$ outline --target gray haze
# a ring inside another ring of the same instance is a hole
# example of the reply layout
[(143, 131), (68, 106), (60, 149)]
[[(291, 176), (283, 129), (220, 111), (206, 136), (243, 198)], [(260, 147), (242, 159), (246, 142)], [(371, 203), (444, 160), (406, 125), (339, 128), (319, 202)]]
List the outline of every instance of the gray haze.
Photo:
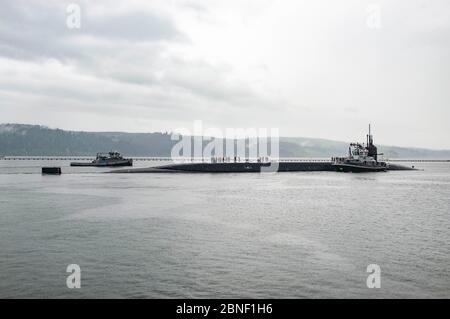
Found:
[[(179, 141), (171, 139), (171, 133), (135, 133), (113, 132), (87, 132), (67, 131), (34, 125), (0, 124), (0, 156), (69, 156), (73, 155), (94, 156), (97, 152), (115, 150), (119, 151), (126, 156), (142, 156), (171, 157), (173, 146)], [(335, 156), (346, 156), (348, 152), (348, 142), (309, 138), (295, 137), (279, 137), (279, 156), (283, 158), (291, 157), (316, 158), (329, 158)], [(377, 144), (379, 152), (384, 154), (383, 159), (450, 159), (450, 150), (433, 150), (417, 148), (409, 148), (381, 145)], [(220, 139), (225, 150), (229, 155), (230, 150), (227, 146), (229, 142)], [(204, 150), (209, 141), (204, 139), (203, 144)], [(251, 156), (247, 150), (247, 156)]]
[[(55, 1), (12, 1), (2, 1), (0, 13), (0, 123), (13, 122), (39, 124), (75, 130), (148, 132), (173, 130), (180, 127), (192, 128), (193, 120), (204, 120), (204, 127), (279, 127), (281, 136), (306, 136), (348, 141), (364, 139), (367, 123), (374, 123), (377, 142), (381, 144), (435, 148), (450, 148), (448, 117), (450, 96), (450, 2), (445, 0), (423, 1), (364, 1), (358, 0), (336, 1), (242, 1), (165, 1)], [(77, 2), (81, 8), (81, 29), (70, 29), (66, 26), (67, 4)]]

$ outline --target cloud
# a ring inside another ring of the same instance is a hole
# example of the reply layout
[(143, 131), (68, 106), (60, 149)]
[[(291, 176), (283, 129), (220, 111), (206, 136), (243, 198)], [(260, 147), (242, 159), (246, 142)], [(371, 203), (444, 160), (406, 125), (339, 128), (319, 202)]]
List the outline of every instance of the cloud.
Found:
[(83, 22), (83, 31), (93, 36), (103, 37), (111, 40), (118, 39), (134, 42), (158, 41), (179, 39), (183, 38), (182, 33), (176, 29), (173, 23), (167, 17), (160, 17), (150, 12), (135, 11), (107, 16), (99, 17), (87, 15)]
[(81, 5), (81, 19), (82, 23), (80, 29), (69, 29), (66, 25), (66, 19), (68, 15), (66, 12), (67, 4), (60, 2), (28, 1), (19, 0), (4, 3), (0, 12), (0, 47), (2, 55), (17, 58), (29, 59), (34, 58), (55, 58), (59, 59), (80, 58), (86, 48), (90, 54), (89, 49), (99, 48), (93, 45), (89, 46), (87, 41), (83, 42), (82, 39), (91, 39), (91, 44), (96, 42), (100, 45), (107, 43), (113, 45), (116, 41), (130, 44), (142, 42), (170, 41), (185, 40), (184, 36), (167, 17), (159, 16), (144, 10), (129, 11), (122, 13), (112, 12), (108, 14), (107, 8), (100, 15), (94, 10), (90, 11), (87, 2)]
[[(0, 76), (3, 92), (12, 92), (17, 104), (32, 103), (35, 110), (55, 107), (73, 109), (91, 114), (96, 113), (125, 115), (130, 117), (157, 116), (174, 119), (190, 117), (194, 119), (209, 113), (209, 117), (214, 117), (214, 106), (227, 104), (232, 108), (241, 106), (267, 103), (248, 84), (232, 77), (233, 70), (231, 66), (221, 63), (212, 63), (196, 57), (185, 57), (182, 51), (190, 45), (188, 37), (176, 27), (170, 16), (153, 10), (139, 3), (134, 3), (122, 10), (109, 10), (108, 3), (102, 2), (97, 6), (82, 1), (81, 29), (67, 29), (65, 22), (67, 4), (59, 2), (29, 1), (8, 2), (1, 12), (0, 45), (0, 71), (13, 76)], [(181, 3), (188, 10), (203, 11), (201, 6), (194, 3)], [(4, 106), (4, 113), (13, 112), (11, 106)], [(173, 47), (183, 50), (178, 53)]]
[(85, 0), (75, 1), (81, 5), (81, 29), (69, 29), (66, 25), (66, 8), (71, 1), (18, 0), (3, 2), (0, 14), (0, 102), (1, 122), (26, 122), (72, 129), (149, 131), (174, 129), (179, 126), (190, 126), (197, 118), (217, 127), (279, 127), (284, 135), (311, 136), (349, 140), (364, 134), (367, 122), (373, 122), (382, 143), (418, 146), (450, 147), (444, 136), (448, 135), (449, 72), (450, 34), (449, 3), (441, 0), (425, 4), (418, 0), (380, 1), (381, 29), (369, 29), (366, 24), (368, 1), (349, 0), (338, 4), (330, 0), (308, 1), (285, 1), (281, 4), (268, 1), (131, 0), (123, 2), (109, 0), (89, 1)]

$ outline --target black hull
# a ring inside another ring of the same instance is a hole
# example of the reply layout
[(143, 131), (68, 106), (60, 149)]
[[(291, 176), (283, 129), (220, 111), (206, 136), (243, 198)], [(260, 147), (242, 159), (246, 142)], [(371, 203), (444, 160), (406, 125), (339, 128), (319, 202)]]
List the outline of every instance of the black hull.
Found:
[[(271, 171), (268, 163), (241, 163), (187, 163), (166, 165), (147, 168), (126, 169), (111, 171), (111, 173), (259, 173), (264, 170), (260, 169), (265, 166), (265, 171)], [(336, 172), (336, 167), (331, 162), (307, 161), (303, 161), (301, 162), (279, 162), (277, 167), (271, 167), (278, 172)], [(415, 170), (412, 168), (399, 165), (392, 165), (375, 171), (396, 170)], [(367, 170), (359, 170), (359, 172), (367, 172)], [(372, 173), (374, 170), (370, 170)]]
[(334, 169), (338, 172), (352, 172), (357, 173), (378, 172), (384, 172), (388, 169), (385, 167), (379, 167), (361, 166), (357, 165), (337, 164), (333, 164)]
[(251, 163), (239, 162), (235, 163), (192, 163), (168, 165), (157, 167), (162, 169), (178, 171), (212, 173), (249, 173), (269, 172), (273, 171), (280, 172), (311, 171), (331, 171), (333, 170), (331, 162), (290, 162), (268, 163), (257, 163), (253, 162)]
[(132, 166), (133, 164), (132, 160), (125, 160), (127, 161), (110, 162), (98, 163), (92, 162), (90, 163), (74, 162), (71, 163), (70, 166), (77, 167), (119, 167)]

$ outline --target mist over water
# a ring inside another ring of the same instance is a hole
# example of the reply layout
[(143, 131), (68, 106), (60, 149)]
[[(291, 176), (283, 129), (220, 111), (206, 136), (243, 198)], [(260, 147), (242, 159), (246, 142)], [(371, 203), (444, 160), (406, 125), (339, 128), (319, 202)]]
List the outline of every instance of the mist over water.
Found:
[[(450, 163), (428, 163), (414, 164), (425, 171), (394, 171), (376, 174), (360, 174), (325, 172), (302, 172), (267, 174), (102, 174), (110, 169), (88, 168), (70, 168), (66, 161), (0, 161), (0, 297), (160, 298), (178, 297), (247, 298), (349, 298), (450, 297)], [(67, 289), (66, 284), (66, 266), (77, 263), (81, 268), (81, 289)], [(381, 268), (381, 289), (368, 289), (366, 285), (366, 266), (377, 263)], [(40, 166), (62, 166), (62, 176), (41, 176)], [(137, 167), (161, 164), (137, 161)]]

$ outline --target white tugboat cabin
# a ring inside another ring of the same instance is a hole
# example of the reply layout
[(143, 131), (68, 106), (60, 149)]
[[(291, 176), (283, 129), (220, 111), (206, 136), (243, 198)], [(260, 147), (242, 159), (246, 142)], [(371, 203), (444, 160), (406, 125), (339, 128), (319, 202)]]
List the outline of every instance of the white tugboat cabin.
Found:
[(373, 138), (370, 131), (370, 124), (369, 126), (369, 133), (367, 136), (367, 145), (362, 144), (358, 143), (351, 143), (349, 147), (349, 153), (348, 157), (338, 157), (332, 158), (332, 164), (336, 171), (345, 172), (375, 172), (386, 171), (388, 168), (388, 164), (383, 161), (378, 161), (378, 157), (377, 150), (376, 146), (373, 143)]

